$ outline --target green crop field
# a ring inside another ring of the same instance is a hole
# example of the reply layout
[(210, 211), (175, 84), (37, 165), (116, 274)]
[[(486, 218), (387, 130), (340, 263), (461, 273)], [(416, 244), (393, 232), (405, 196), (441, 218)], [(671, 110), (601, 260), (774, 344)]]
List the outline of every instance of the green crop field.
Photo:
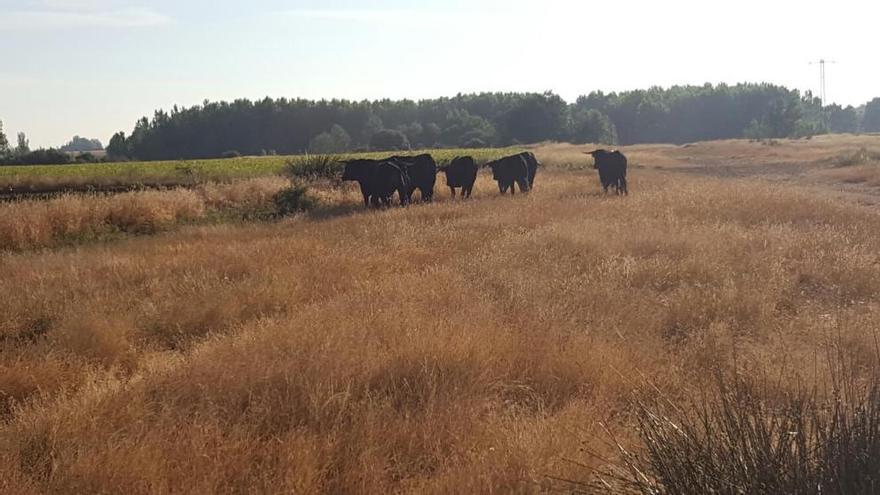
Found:
[[(105, 187), (139, 185), (182, 185), (209, 182), (227, 182), (232, 180), (280, 174), (287, 163), (306, 162), (310, 157), (306, 155), (245, 157), (217, 159), (106, 163), (96, 164), (68, 165), (0, 166), (0, 188), (13, 191), (22, 191), (90, 186)], [(431, 153), (439, 164), (448, 163), (453, 157), (471, 155), (480, 163), (513, 153), (520, 150), (508, 149), (448, 149), (405, 152), (400, 154)], [(354, 158), (378, 158), (387, 156), (392, 152), (371, 152), (365, 153), (338, 155), (337, 159)]]

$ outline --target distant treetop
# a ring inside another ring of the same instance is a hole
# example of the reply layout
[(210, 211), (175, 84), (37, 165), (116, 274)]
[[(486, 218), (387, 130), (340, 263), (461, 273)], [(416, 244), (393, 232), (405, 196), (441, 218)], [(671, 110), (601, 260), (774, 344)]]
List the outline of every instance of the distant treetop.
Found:
[(103, 150), (103, 144), (97, 139), (89, 139), (76, 135), (66, 144), (58, 149), (61, 151), (68, 152), (80, 152), (99, 151)]

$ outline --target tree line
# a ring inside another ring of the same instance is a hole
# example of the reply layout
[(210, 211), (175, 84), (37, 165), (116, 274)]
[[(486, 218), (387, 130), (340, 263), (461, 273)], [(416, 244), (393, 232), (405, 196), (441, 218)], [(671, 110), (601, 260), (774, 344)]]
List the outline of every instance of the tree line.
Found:
[[(589, 142), (622, 145), (653, 142), (682, 143), (713, 139), (802, 137), (832, 132), (880, 132), (880, 97), (860, 107), (825, 105), (810, 93), (770, 84), (707, 85), (610, 92), (596, 91), (569, 103), (554, 93), (482, 93), (423, 100), (383, 100), (369, 101), (286, 99), (238, 100), (230, 102), (206, 102), (192, 107), (157, 110), (151, 118), (141, 117), (129, 134), (117, 132), (106, 147), (111, 159), (160, 160), (266, 154), (327, 153), (375, 149), (502, 146), (545, 141)], [(20, 147), (11, 152), (3, 137), (0, 141), (0, 159), (7, 163), (18, 154), (21, 162)]]
[(50, 164), (93, 163), (102, 160), (90, 152), (103, 151), (103, 147), (99, 140), (84, 138), (77, 136), (60, 148), (42, 148), (35, 150), (30, 149), (29, 141), (25, 133), (19, 131), (15, 147), (11, 146), (3, 130), (3, 124), (0, 120), (0, 165), (27, 165)]
[(770, 84), (702, 85), (606, 93), (594, 92), (570, 104), (554, 93), (481, 93), (417, 101), (407, 100), (350, 101), (346, 100), (265, 99), (257, 101), (208, 102), (189, 108), (156, 111), (152, 119), (140, 118), (129, 137), (119, 132), (110, 140), (109, 154), (140, 159), (208, 158), (231, 152), (245, 154), (278, 153), (323, 153), (373, 149), (503, 146), (552, 140), (585, 143), (630, 144), (656, 142), (678, 143), (725, 138), (777, 138), (806, 136), (832, 132), (880, 131), (880, 98), (860, 108), (824, 105), (811, 94)]

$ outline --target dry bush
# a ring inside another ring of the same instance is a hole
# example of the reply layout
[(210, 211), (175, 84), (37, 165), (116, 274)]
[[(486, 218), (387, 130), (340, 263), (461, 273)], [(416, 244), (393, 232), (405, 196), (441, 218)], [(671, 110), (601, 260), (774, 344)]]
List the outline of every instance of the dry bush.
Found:
[[(651, 398), (636, 400), (637, 431), (645, 448), (631, 451), (620, 445), (620, 460), (596, 473), (596, 481), (588, 484), (573, 484), (574, 491), (591, 493), (694, 494), (701, 493), (800, 494), (823, 493), (842, 495), (876, 493), (880, 487), (880, 388), (876, 363), (866, 372), (848, 358), (842, 348), (830, 358), (830, 373), (824, 376), (828, 387), (795, 385), (792, 390), (781, 389), (745, 369), (738, 369), (733, 373), (718, 371), (710, 388), (682, 403), (671, 402), (654, 392), (641, 393)], [(802, 384), (802, 377), (795, 376), (796, 382)]]
[(199, 185), (195, 190), (204, 200), (206, 207), (212, 209), (257, 209), (264, 208), (271, 203), (273, 196), (279, 191), (290, 186), (289, 180), (280, 177), (265, 177), (234, 182), (230, 184), (221, 184), (211, 183)]
[(204, 213), (204, 204), (194, 192), (186, 190), (176, 190), (172, 192), (149, 191), (111, 196), (107, 202), (106, 221), (110, 226), (115, 227), (125, 232), (138, 233), (151, 233), (168, 228), (178, 222), (200, 218)]
[[(295, 218), (274, 224), (195, 226), (165, 235), (65, 250), (0, 255), (0, 370), (41, 369), (41, 373), (0, 375), (0, 389), (6, 390), (0, 429), (0, 481), (12, 493), (238, 493), (242, 492), (355, 493), (532, 493), (552, 488), (551, 477), (589, 481), (589, 471), (568, 461), (587, 449), (607, 459), (617, 453), (598, 424), (606, 424), (622, 442), (638, 443), (630, 400), (635, 380), (643, 374), (679, 403), (712, 378), (708, 371), (733, 358), (754, 371), (784, 362), (809, 379), (816, 353), (833, 330), (856, 362), (871, 362), (875, 343), (863, 330), (880, 325), (879, 215), (874, 210), (816, 192), (758, 182), (700, 179), (649, 172), (634, 173), (629, 198), (601, 196), (594, 174), (541, 171), (532, 194), (502, 197), (484, 174), (478, 180), (475, 200), (450, 202), (441, 182), (436, 204), (363, 213), (355, 189), (315, 186), (316, 194), (357, 214)], [(602, 462), (590, 458), (580, 463), (597, 469)], [(779, 396), (793, 389), (781, 381)]]

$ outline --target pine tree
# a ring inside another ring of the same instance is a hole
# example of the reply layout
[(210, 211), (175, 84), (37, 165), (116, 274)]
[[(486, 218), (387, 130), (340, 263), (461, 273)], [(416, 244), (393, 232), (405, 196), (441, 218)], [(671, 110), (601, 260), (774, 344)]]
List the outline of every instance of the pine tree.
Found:
[(17, 136), (17, 141), (18, 143), (15, 152), (19, 156), (27, 154), (30, 152), (29, 143), (24, 132), (19, 132)]
[(9, 144), (6, 136), (3, 130), (3, 124), (0, 120), (0, 158), (9, 154)]

